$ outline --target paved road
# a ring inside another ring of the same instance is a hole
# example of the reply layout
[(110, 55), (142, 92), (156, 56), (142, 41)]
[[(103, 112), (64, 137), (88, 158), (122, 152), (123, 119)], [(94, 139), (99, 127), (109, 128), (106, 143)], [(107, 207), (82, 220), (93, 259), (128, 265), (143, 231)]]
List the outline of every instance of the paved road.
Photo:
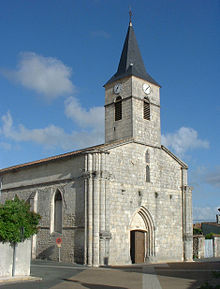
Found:
[(0, 285), (0, 289), (85, 289), (166, 289), (195, 289), (205, 282), (212, 279), (216, 282), (220, 279), (213, 278), (213, 271), (220, 273), (220, 261), (214, 262), (175, 263), (152, 265), (146, 265), (128, 266), (108, 268), (89, 268), (84, 266), (42, 261), (34, 261), (31, 267), (31, 274), (42, 278), (42, 281), (30, 281), (4, 284)]

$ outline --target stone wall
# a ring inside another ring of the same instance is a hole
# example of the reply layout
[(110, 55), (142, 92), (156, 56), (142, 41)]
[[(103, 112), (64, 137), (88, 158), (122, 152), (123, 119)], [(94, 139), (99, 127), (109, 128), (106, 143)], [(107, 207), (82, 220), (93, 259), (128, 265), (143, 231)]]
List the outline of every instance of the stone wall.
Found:
[[(179, 164), (162, 150), (134, 143), (121, 146), (114, 149), (110, 150), (110, 154), (106, 156), (106, 167), (107, 171), (111, 171), (111, 175), (109, 183), (109, 190), (107, 193), (107, 202), (109, 209), (109, 225), (112, 236), (110, 243), (110, 264), (130, 263), (130, 223), (134, 215), (142, 206), (146, 208), (152, 217), (154, 224), (154, 240), (151, 241), (155, 243), (154, 254), (157, 261), (179, 261), (183, 260), (183, 253), (182, 218), (182, 202), (181, 179), (181, 168)], [(145, 154), (148, 149), (150, 156), (150, 172), (151, 180), (148, 184), (146, 181), (146, 165)]]
[(194, 235), (193, 238), (193, 258), (197, 258), (199, 259), (204, 258), (205, 242), (205, 237), (201, 235)]
[(114, 94), (113, 91), (114, 84), (111, 84), (106, 87), (105, 100), (105, 142), (110, 142), (116, 140), (132, 137), (133, 134), (132, 129), (132, 103), (131, 98), (128, 98), (128, 96), (131, 96), (131, 78), (127, 78), (120, 80), (122, 87), (120, 94), (122, 98), (122, 119), (118, 121), (115, 121), (115, 108), (114, 106), (115, 100), (118, 95)]
[[(199, 259), (204, 258), (205, 248), (205, 237), (202, 235), (197, 235), (193, 236), (193, 257)], [(220, 257), (220, 237), (216, 236), (213, 236), (213, 257)]]
[(213, 245), (214, 257), (220, 257), (220, 237), (218, 237), (214, 236), (213, 239), (214, 240)]
[[(2, 187), (1, 204), (7, 199), (13, 199), (16, 193), (19, 198), (29, 201), (33, 209), (41, 215), (40, 225), (40, 229), (36, 237), (33, 237), (32, 256), (45, 259), (58, 260), (58, 250), (56, 244), (56, 238), (61, 237), (63, 241), (61, 251), (61, 260), (68, 262), (76, 262), (83, 263), (84, 259), (84, 228), (85, 222), (84, 199), (84, 180), (83, 176), (84, 170), (84, 156), (78, 156), (71, 159), (61, 160), (44, 164), (40, 166), (31, 166), (21, 170), (5, 174), (2, 178)], [(62, 226), (62, 233), (54, 232), (54, 197), (57, 190), (59, 190), (62, 196), (62, 209), (63, 213)]]
[[(105, 142), (111, 142), (111, 141), (129, 138), (134, 138), (135, 140), (146, 144), (160, 147), (161, 142), (160, 141), (161, 136), (160, 127), (160, 98), (159, 87), (149, 83), (151, 87), (151, 93), (147, 96), (143, 91), (142, 85), (148, 82), (133, 76), (129, 78), (120, 79), (121, 87), (120, 94), (114, 94), (113, 90), (115, 83), (112, 83), (106, 86), (105, 99)], [(115, 110), (114, 106), (115, 100), (118, 95), (122, 98), (122, 119), (115, 122)], [(150, 104), (150, 121), (143, 119), (143, 98), (148, 97)]]
[[(146, 80), (142, 80), (138, 78), (133, 76), (132, 79), (132, 97), (133, 95), (132, 104), (132, 116), (133, 120), (132, 124), (133, 128), (133, 135), (134, 139), (145, 144), (160, 147), (161, 143), (160, 119), (160, 88), (157, 86), (147, 82)], [(144, 119), (143, 114), (143, 99), (147, 97), (149, 99), (150, 105), (150, 120)], [(151, 91), (149, 95), (146, 95), (143, 90), (143, 83), (148, 83), (151, 87)]]
[[(57, 237), (61, 237), (63, 241), (61, 251), (61, 261), (87, 263), (94, 266), (102, 265), (107, 263), (113, 265), (131, 263), (130, 252), (130, 232), (133, 228), (132, 220), (136, 219), (136, 225), (146, 232), (147, 239), (146, 258), (156, 262), (167, 261), (182, 261), (184, 257), (183, 234), (182, 179), (184, 179), (184, 187), (187, 183), (186, 171), (183, 178), (181, 165), (165, 151), (156, 147), (148, 146), (131, 141), (123, 144), (104, 146), (105, 152), (96, 151), (69, 159), (41, 165), (41, 169), (33, 167), (16, 172), (12, 172), (3, 176), (2, 197), (1, 202), (9, 198), (13, 198), (15, 194), (22, 198), (30, 201), (32, 208), (42, 216), (39, 233), (33, 239), (33, 256), (54, 260), (58, 260), (58, 249), (55, 243)], [(61, 233), (54, 232), (53, 222), (54, 210), (54, 196), (58, 189), (61, 194), (63, 202), (63, 225)], [(150, 168), (150, 182), (146, 182), (146, 163)], [(150, 157), (146, 161), (146, 151)], [(24, 178), (24, 186), (22, 186), (22, 178)], [(46, 171), (48, 178), (44, 175)]]

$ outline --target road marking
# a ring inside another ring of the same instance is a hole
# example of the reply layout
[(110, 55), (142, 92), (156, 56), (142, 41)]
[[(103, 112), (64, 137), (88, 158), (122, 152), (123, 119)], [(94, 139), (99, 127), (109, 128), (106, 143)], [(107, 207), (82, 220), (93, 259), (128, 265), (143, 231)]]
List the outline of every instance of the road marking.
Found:
[(85, 270), (89, 268), (81, 267), (83, 268), (79, 267), (65, 266), (48, 265), (33, 264), (32, 263), (31, 267), (41, 267), (50, 268), (67, 269), (81, 270)]
[(143, 281), (142, 285), (142, 289), (162, 289), (160, 285), (160, 283), (157, 277), (154, 267), (153, 266), (151, 267), (143, 267), (143, 276), (142, 281)]

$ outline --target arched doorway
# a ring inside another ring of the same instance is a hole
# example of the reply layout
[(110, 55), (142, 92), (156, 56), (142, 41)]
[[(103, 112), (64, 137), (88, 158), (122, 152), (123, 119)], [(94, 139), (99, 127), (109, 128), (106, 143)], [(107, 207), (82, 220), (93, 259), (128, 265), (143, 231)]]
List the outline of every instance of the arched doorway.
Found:
[(130, 252), (131, 262), (134, 263), (144, 263), (146, 260), (155, 255), (154, 252), (155, 252), (154, 247), (155, 249), (154, 242), (154, 229), (153, 220), (150, 213), (149, 212), (145, 207), (141, 207), (135, 213), (132, 218), (132, 220), (130, 224)]

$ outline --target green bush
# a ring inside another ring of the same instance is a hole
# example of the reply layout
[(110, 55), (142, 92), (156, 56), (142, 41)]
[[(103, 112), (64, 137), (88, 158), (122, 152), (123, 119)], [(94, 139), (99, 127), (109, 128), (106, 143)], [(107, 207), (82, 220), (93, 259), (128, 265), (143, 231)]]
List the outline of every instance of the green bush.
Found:
[(212, 238), (214, 234), (215, 233), (209, 233), (205, 235), (205, 239), (212, 239)]
[(40, 218), (41, 218), (39, 214), (30, 211), (30, 205), (25, 202), (24, 200), (20, 200), (16, 195), (14, 200), (7, 200), (4, 205), (0, 205), (0, 242), (9, 242), (13, 244), (20, 242), (22, 242), (26, 239), (30, 238), (32, 235), (36, 234), (38, 230), (38, 226)]
[(203, 234), (201, 229), (199, 228), (193, 228), (193, 235), (202, 235)]

